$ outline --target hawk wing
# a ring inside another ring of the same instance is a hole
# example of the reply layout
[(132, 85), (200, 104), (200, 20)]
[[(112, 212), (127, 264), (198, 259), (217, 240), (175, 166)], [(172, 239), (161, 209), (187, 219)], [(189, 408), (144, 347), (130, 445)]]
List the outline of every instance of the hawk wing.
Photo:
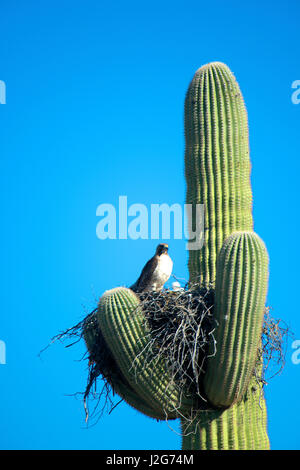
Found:
[(130, 289), (136, 292), (140, 291), (147, 287), (151, 282), (153, 274), (158, 264), (156, 256), (154, 256), (147, 262), (142, 271), (140, 276), (136, 282), (130, 287)]

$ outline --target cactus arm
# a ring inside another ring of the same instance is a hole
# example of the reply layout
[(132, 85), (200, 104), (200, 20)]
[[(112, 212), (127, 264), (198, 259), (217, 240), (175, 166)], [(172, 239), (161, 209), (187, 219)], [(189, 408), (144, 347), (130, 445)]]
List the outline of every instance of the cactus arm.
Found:
[(215, 290), (215, 318), (218, 325), (216, 329), (215, 339), (216, 343), (216, 351), (213, 355), (213, 345), (207, 362), (207, 368), (204, 379), (204, 389), (209, 400), (214, 406), (221, 407), (229, 406), (242, 397), (245, 393), (257, 359), (258, 348), (261, 340), (261, 336), (267, 288), (268, 272), (268, 256), (265, 246), (260, 238), (253, 232), (236, 232), (226, 239), (217, 259), (217, 274)]
[(190, 409), (192, 400), (187, 399), (170, 380), (164, 361), (148, 349), (149, 343), (149, 331), (146, 325), (145, 318), (139, 307), (139, 299), (130, 289), (122, 288), (117, 288), (106, 292), (102, 297), (100, 301), (97, 315), (100, 328), (107, 344), (121, 372), (130, 386), (140, 398), (149, 408), (153, 408), (155, 412), (155, 417), (160, 416), (162, 420), (166, 418), (175, 419), (178, 415), (178, 410), (183, 408)]
[[(115, 392), (129, 405), (133, 408), (147, 416), (154, 419), (159, 420), (164, 420), (167, 416), (159, 410), (158, 411), (143, 400), (141, 398), (128, 383), (124, 380), (122, 381), (114, 379), (111, 384)], [(170, 415), (167, 419), (174, 419)]]
[[(105, 381), (109, 383), (113, 391), (117, 393), (125, 402), (138, 411), (149, 417), (159, 420), (165, 419), (165, 414), (158, 412), (151, 406), (139, 397), (135, 391), (126, 380), (117, 366), (114, 360), (111, 357), (110, 364), (106, 367), (111, 370), (102, 370), (102, 374), (104, 374)], [(93, 320), (86, 323), (83, 328), (83, 337), (90, 355), (90, 359), (97, 361), (96, 351), (99, 346), (97, 338), (98, 334), (103, 334), (98, 330), (96, 314), (93, 319)], [(168, 419), (172, 419), (170, 415)]]

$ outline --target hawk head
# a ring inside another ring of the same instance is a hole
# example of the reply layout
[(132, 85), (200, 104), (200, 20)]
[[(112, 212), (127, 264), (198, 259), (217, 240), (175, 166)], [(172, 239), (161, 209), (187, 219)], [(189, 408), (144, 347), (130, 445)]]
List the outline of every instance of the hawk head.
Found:
[(162, 243), (158, 245), (156, 249), (156, 255), (158, 255), (159, 256), (163, 254), (168, 253), (168, 244), (167, 244)]

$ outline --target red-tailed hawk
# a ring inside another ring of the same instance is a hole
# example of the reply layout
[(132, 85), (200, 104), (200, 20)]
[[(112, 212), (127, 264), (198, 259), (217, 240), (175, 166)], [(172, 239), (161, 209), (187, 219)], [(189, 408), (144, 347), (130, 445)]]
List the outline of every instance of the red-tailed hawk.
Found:
[(173, 264), (172, 260), (168, 254), (168, 244), (159, 244), (156, 249), (156, 253), (146, 264), (143, 269), (139, 278), (130, 288), (132, 290), (135, 292), (156, 291), (160, 291), (169, 278), (172, 272)]

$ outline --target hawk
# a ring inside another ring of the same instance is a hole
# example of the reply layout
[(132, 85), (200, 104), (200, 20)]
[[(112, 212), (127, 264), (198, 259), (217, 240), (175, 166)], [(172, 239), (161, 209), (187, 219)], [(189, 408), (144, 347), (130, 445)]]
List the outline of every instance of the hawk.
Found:
[(130, 288), (132, 290), (135, 292), (160, 291), (169, 278), (172, 272), (173, 264), (172, 260), (168, 254), (168, 245), (163, 243), (162, 243), (157, 246), (155, 255), (147, 262), (143, 269), (139, 278)]

